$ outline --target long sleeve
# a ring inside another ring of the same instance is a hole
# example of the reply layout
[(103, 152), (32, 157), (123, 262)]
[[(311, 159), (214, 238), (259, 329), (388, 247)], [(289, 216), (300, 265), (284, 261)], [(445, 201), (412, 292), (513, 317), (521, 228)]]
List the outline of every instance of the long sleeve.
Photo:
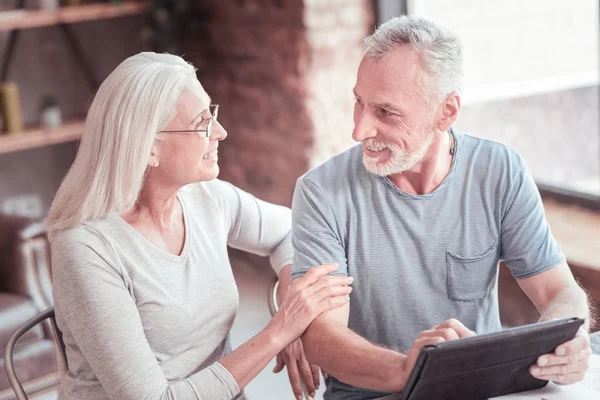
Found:
[[(229, 372), (219, 363), (215, 362), (184, 379), (169, 382), (165, 377), (155, 355), (148, 342), (136, 303), (130, 291), (131, 282), (123, 272), (120, 261), (103, 238), (86, 231), (73, 233), (58, 234), (52, 243), (53, 275), (53, 287), (58, 324), (64, 335), (69, 365), (69, 375), (85, 375), (91, 368), (109, 399), (120, 400), (148, 400), (169, 399), (173, 400), (222, 399), (234, 399), (240, 392), (236, 382)], [(63, 393), (66, 398), (98, 399), (98, 393), (80, 393)]]
[(240, 189), (224, 181), (213, 180), (215, 196), (223, 211), (228, 231), (228, 246), (262, 256), (269, 256), (272, 268), (278, 274), (283, 267), (292, 263), (293, 253), (291, 234), (291, 209), (263, 201)]

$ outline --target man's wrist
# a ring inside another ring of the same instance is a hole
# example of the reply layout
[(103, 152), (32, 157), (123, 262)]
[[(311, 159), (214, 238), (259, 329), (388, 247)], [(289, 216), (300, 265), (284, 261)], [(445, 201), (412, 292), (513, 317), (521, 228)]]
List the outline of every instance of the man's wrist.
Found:
[(400, 358), (399, 359), (399, 363), (397, 371), (397, 380), (394, 381), (394, 392), (400, 392), (404, 390), (407, 381), (411, 371), (408, 368), (408, 358), (405, 354), (399, 353)]

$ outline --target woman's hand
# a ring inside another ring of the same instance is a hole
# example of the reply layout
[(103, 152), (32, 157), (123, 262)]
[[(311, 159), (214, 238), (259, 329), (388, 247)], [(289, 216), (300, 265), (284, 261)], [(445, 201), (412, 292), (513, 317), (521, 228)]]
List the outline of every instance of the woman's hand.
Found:
[(267, 327), (283, 347), (297, 339), (306, 329), (314, 319), (322, 313), (334, 308), (342, 306), (348, 303), (352, 288), (348, 285), (352, 283), (353, 278), (342, 276), (326, 276), (337, 269), (338, 264), (325, 264), (313, 268), (302, 277), (294, 280), (279, 307), (279, 311), (272, 318)]

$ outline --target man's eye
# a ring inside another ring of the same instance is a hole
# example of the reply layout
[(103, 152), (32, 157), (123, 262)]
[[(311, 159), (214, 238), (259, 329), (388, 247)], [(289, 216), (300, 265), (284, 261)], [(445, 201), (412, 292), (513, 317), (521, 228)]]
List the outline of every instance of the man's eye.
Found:
[(391, 115), (393, 114), (389, 111), (383, 108), (379, 108), (379, 113), (384, 116)]
[(358, 104), (362, 105), (362, 102), (359, 98), (355, 97), (355, 102)]

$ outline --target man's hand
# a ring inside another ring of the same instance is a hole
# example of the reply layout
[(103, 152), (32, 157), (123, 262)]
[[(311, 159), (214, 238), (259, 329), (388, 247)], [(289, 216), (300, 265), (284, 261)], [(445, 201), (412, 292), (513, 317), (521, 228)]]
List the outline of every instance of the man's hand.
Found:
[(470, 330), (459, 321), (455, 319), (451, 319), (435, 326), (429, 330), (423, 331), (413, 343), (412, 347), (407, 354), (403, 368), (402, 379), (403, 379), (402, 388), (404, 387), (420, 353), (421, 349), (427, 345), (474, 336), (477, 334)]
[(585, 374), (589, 366), (589, 358), (592, 352), (590, 345), (589, 333), (584, 329), (580, 327), (574, 339), (558, 346), (553, 354), (547, 354), (539, 357), (536, 365), (530, 367), (530, 372), (534, 377), (544, 380), (550, 380), (557, 384), (564, 385), (571, 384), (583, 380)]
[(289, 378), (295, 397), (300, 400), (302, 399), (302, 388), (301, 377), (304, 382), (306, 390), (311, 397), (314, 397), (316, 391), (320, 385), (320, 381), (319, 368), (309, 363), (306, 358), (301, 340), (298, 339), (287, 346), (286, 346), (282, 352), (277, 355), (277, 362), (273, 372), (278, 374), (286, 365)]

